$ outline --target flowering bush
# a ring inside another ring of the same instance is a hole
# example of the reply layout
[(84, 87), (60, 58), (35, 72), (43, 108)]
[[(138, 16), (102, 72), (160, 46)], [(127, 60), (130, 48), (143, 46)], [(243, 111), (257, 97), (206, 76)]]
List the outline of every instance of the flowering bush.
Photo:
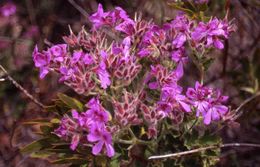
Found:
[[(225, 18), (224, 19), (201, 17), (195, 19), (187, 14), (181, 13), (174, 19), (160, 26), (151, 21), (147, 21), (136, 15), (134, 19), (130, 18), (122, 8), (118, 7), (111, 11), (105, 11), (100, 3), (96, 12), (89, 17), (93, 27), (88, 32), (84, 27), (79, 33), (75, 34), (70, 29), (70, 35), (63, 37), (64, 43), (53, 45), (41, 52), (36, 45), (33, 54), (34, 65), (39, 69), (42, 80), (50, 71), (59, 74), (59, 82), (64, 83), (84, 98), (84, 102), (60, 93), (55, 104), (46, 108), (47, 111), (56, 113), (56, 117), (49, 121), (37, 122), (41, 127), (43, 138), (23, 148), (22, 152), (29, 152), (34, 151), (39, 154), (43, 152), (48, 155), (55, 154), (59, 158), (53, 163), (66, 163), (95, 166), (115, 166), (122, 165), (143, 166), (159, 163), (166, 165), (174, 164), (178, 165), (192, 163), (199, 165), (214, 165), (218, 157), (219, 149), (200, 153), (194, 157), (183, 157), (179, 160), (175, 159), (164, 161), (147, 161), (148, 157), (155, 154), (164, 154), (168, 152), (181, 151), (211, 144), (220, 144), (222, 139), (212, 133), (211, 129), (220, 125), (229, 118), (230, 110), (226, 104), (228, 97), (221, 94), (220, 90), (203, 84), (206, 71), (213, 59), (209, 55), (212, 49), (224, 49), (224, 42), (234, 30), (234, 25)], [(187, 62), (192, 62), (198, 67), (201, 77), (193, 86), (187, 87), (180, 81), (185, 75)], [(196, 1), (195, 5), (205, 5), (208, 1)]]

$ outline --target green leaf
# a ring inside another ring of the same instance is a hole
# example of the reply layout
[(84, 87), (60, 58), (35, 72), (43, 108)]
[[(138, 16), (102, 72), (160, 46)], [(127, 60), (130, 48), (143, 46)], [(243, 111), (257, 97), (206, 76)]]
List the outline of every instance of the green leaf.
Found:
[(119, 157), (122, 155), (118, 153), (117, 152), (110, 162), (110, 167), (118, 167), (120, 163), (119, 161)]
[(58, 109), (57, 111), (57, 106), (56, 105), (53, 105), (45, 107), (45, 111), (50, 112), (59, 113)]
[(59, 124), (60, 122), (61, 121), (57, 118), (53, 118), (50, 122), (54, 124)]
[(221, 142), (221, 137), (217, 136), (219, 135), (214, 135), (206, 134), (199, 139), (199, 143), (203, 145), (213, 145), (220, 144)]
[(53, 127), (49, 126), (40, 126), (40, 128), (43, 134), (48, 135), (49, 134), (53, 131)]
[(30, 155), (31, 158), (39, 158), (44, 159), (42, 158), (47, 158), (52, 155), (52, 153), (44, 151), (39, 151), (41, 152), (35, 152)]
[(34, 119), (32, 120), (23, 122), (24, 125), (51, 125), (50, 121), (47, 119)]
[(168, 3), (169, 6), (173, 8), (184, 12), (190, 15), (193, 15), (195, 13), (191, 10), (186, 8), (184, 8), (177, 4), (173, 2), (174, 3)]
[(79, 101), (73, 98), (61, 93), (59, 93), (58, 96), (61, 101), (65, 104), (72, 109), (77, 109), (77, 110), (82, 112), (83, 110), (83, 104)]
[(184, 145), (189, 149), (193, 148), (192, 147), (197, 145), (199, 143), (197, 142), (199, 137), (199, 133), (195, 130), (194, 131), (193, 129), (192, 134), (186, 133), (188, 134), (185, 134), (184, 140), (185, 138)]
[(85, 159), (77, 157), (72, 157), (70, 158), (61, 158), (57, 160), (52, 161), (51, 163), (56, 164), (80, 164), (78, 165), (82, 164), (86, 164), (88, 161)]
[(202, 63), (204, 68), (204, 71), (207, 71), (210, 66), (214, 61), (214, 58), (207, 58), (205, 59), (204, 59)]
[(50, 147), (50, 138), (43, 138), (38, 140), (37, 140), (31, 143), (20, 149), (20, 152), (23, 153), (30, 153), (38, 151), (44, 148)]

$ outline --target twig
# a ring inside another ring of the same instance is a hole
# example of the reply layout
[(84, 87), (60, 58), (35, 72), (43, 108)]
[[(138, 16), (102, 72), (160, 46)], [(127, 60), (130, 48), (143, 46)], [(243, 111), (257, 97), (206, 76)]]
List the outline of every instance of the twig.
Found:
[(36, 104), (42, 108), (45, 108), (45, 105), (44, 105), (40, 102), (34, 97), (30, 94), (29, 94), (27, 90), (26, 90), (16, 81), (11, 77), (2, 65), (0, 65), (0, 68), (3, 72), (5, 76), (6, 74), (7, 79), (17, 88), (21, 91), (31, 100)]
[(164, 155), (152, 156), (148, 158), (149, 160), (160, 159), (170, 158), (179, 157), (185, 155), (191, 154), (204, 151), (211, 149), (221, 148), (230, 147), (255, 147), (260, 148), (260, 144), (244, 143), (226, 143), (228, 144), (215, 145), (199, 148), (187, 151), (180, 152), (178, 153), (168, 154)]
[[(90, 15), (80, 6), (73, 0), (68, 0), (69, 3), (75, 8), (85, 17), (88, 19)], [(88, 20), (87, 20), (88, 22), (90, 21)]]
[(30, 21), (32, 24), (36, 24), (35, 18), (35, 14), (34, 7), (32, 1), (33, 0), (26, 0), (26, 5), (28, 12)]
[(243, 113), (242, 108), (255, 99), (259, 97), (260, 97), (260, 92), (257, 93), (251, 97), (247, 99), (243, 102), (241, 104), (235, 111), (235, 113), (231, 120), (233, 121), (239, 118)]

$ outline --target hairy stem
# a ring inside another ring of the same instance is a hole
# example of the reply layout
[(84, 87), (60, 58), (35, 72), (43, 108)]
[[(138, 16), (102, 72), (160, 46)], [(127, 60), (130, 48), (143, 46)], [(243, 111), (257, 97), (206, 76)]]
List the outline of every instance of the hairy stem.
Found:
[(31, 100), (40, 107), (43, 108), (45, 108), (45, 105), (40, 102), (34, 97), (26, 90), (15, 80), (11, 77), (2, 65), (0, 65), (0, 68), (1, 70), (9, 81), (17, 88), (21, 91)]
[(215, 145), (199, 148), (191, 150), (181, 152), (177, 153), (169, 154), (164, 155), (152, 156), (148, 158), (149, 160), (160, 159), (170, 158), (179, 157), (185, 155), (191, 154), (204, 151), (211, 149), (221, 148), (230, 147), (253, 147), (260, 148), (260, 144), (244, 143), (226, 143), (228, 144)]

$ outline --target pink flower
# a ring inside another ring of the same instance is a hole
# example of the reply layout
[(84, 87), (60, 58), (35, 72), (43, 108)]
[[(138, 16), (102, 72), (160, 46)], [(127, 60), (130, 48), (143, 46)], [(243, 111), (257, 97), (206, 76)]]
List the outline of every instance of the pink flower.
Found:
[(205, 122), (203, 123), (207, 125), (210, 124), (212, 120), (217, 121), (221, 119), (228, 111), (228, 107), (222, 104), (223, 103), (229, 98), (226, 96), (222, 96), (219, 90), (215, 90), (211, 88), (206, 87), (202, 85), (198, 82), (196, 82), (195, 87), (195, 89), (192, 88), (188, 88), (187, 93), (186, 91), (187, 96), (190, 100), (191, 103), (197, 110), (196, 116), (199, 117), (201, 114)]
[(100, 4), (98, 6), (97, 12), (93, 14), (89, 17), (90, 21), (93, 23), (93, 27), (97, 29), (98, 28), (104, 25), (105, 23), (105, 17), (108, 16), (109, 13), (108, 12), (104, 12), (103, 6)]
[(100, 81), (101, 87), (105, 89), (111, 84), (110, 77), (110, 76), (107, 70), (106, 69), (106, 64), (103, 62), (102, 61), (99, 65), (97, 72), (98, 77)]
[(94, 122), (101, 123), (101, 124), (104, 123), (108, 122), (109, 116), (108, 111), (105, 110), (100, 103), (99, 99), (96, 98), (92, 98), (88, 103), (87, 105), (90, 109), (86, 111), (86, 115), (90, 120)]
[(47, 52), (49, 52), (53, 57), (53, 61), (61, 62), (64, 61), (64, 58), (67, 52), (67, 45), (65, 44), (59, 44), (55, 45), (50, 48), (49, 48)]
[(41, 79), (45, 77), (48, 74), (49, 70), (48, 66), (49, 66), (51, 59), (50, 55), (48, 54), (44, 54), (38, 51), (38, 49), (37, 45), (36, 45), (33, 52), (33, 59), (36, 67), (40, 68), (40, 77)]
[(193, 32), (192, 32), (191, 36), (197, 46), (200, 44), (209, 47), (213, 46), (219, 49), (223, 49), (224, 48), (223, 39), (227, 39), (231, 31), (233, 31), (232, 28), (233, 26), (228, 24), (226, 21), (227, 20), (220, 20), (216, 18), (212, 19), (207, 23), (201, 22), (200, 22)]
[(6, 17), (8, 17), (15, 14), (16, 12), (16, 5), (12, 3), (7, 3), (1, 7), (0, 10), (2, 15)]
[(96, 143), (92, 148), (92, 152), (94, 155), (98, 155), (102, 150), (105, 145), (105, 147), (107, 156), (109, 157), (113, 157), (115, 153), (114, 149), (112, 145), (112, 137), (110, 133), (102, 126), (98, 124), (93, 124), (90, 132), (87, 136), (88, 141), (90, 142), (94, 142)]

